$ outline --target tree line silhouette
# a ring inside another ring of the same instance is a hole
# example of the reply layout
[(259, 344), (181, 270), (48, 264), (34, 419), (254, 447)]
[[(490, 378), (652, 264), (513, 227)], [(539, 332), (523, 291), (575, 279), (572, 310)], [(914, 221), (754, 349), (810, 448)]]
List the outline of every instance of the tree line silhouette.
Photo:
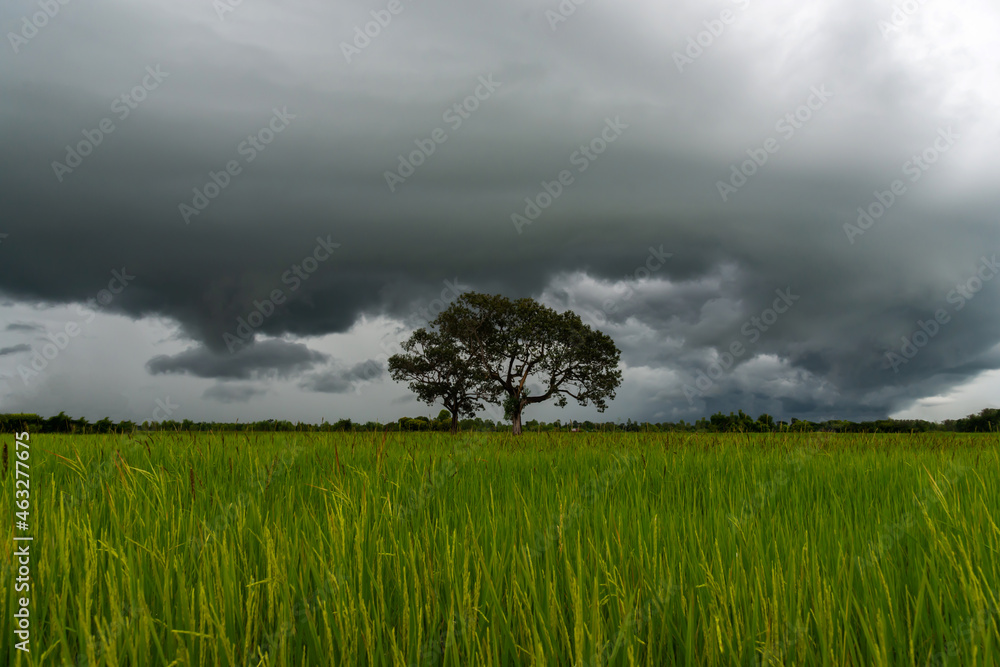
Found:
[[(988, 408), (964, 418), (939, 422), (887, 419), (859, 422), (832, 420), (817, 422), (793, 418), (788, 422), (775, 420), (766, 413), (755, 419), (741, 411), (726, 415), (721, 412), (693, 422), (640, 422), (629, 419), (625, 422), (561, 421), (547, 422), (532, 420), (524, 423), (524, 432), (683, 432), (734, 433), (801, 432), (880, 433), (943, 432), (1000, 432), (1000, 409)], [(370, 421), (363, 423), (345, 419), (317, 424), (271, 419), (244, 423), (177, 421), (173, 420), (137, 423), (127, 420), (116, 422), (107, 417), (91, 423), (86, 418), (73, 418), (63, 412), (48, 418), (26, 413), (0, 415), (0, 433), (28, 432), (33, 433), (98, 434), (144, 432), (334, 432), (449, 432), (452, 424), (451, 414), (443, 409), (436, 418), (422, 417), (403, 417), (391, 422)], [(510, 423), (479, 418), (458, 420), (459, 431), (493, 432), (510, 431)]]

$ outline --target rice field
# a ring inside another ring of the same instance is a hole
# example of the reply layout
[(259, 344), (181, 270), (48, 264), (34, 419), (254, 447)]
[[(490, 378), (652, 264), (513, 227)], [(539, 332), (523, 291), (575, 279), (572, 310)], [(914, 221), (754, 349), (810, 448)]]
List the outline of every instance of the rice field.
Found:
[[(10, 623), (16, 604), (14, 547), (3, 549), (0, 612), (8, 624), (0, 643), (0, 665), (224, 665), (228, 666), (377, 665), (1000, 665), (1000, 437), (993, 435), (659, 434), (459, 434), (136, 434), (125, 436), (31, 436), (31, 652), (16, 651)], [(2, 495), (14, 536), (14, 462), (3, 468)]]

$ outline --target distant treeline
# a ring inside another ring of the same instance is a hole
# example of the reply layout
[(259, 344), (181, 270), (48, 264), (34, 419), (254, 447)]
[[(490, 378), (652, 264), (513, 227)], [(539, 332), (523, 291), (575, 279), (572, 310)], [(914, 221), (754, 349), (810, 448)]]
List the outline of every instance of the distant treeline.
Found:
[[(1000, 431), (1000, 409), (984, 409), (979, 413), (960, 419), (938, 423), (921, 420), (901, 420), (887, 419), (857, 423), (844, 420), (814, 422), (792, 418), (790, 422), (776, 421), (769, 415), (764, 414), (755, 419), (741, 411), (727, 415), (720, 413), (689, 423), (684, 421), (656, 423), (628, 421), (624, 423), (606, 422), (541, 422), (534, 420), (524, 423), (524, 430), (528, 432), (574, 431), (589, 432), (730, 432), (761, 433), (779, 431), (806, 432), (883, 433), (940, 432), (987, 432)], [(374, 422), (356, 423), (349, 419), (317, 424), (274, 420), (243, 423), (196, 422), (190, 420), (135, 423), (131, 421), (115, 422), (107, 418), (91, 423), (83, 418), (74, 419), (63, 412), (48, 418), (33, 414), (0, 414), (0, 433), (27, 431), (31, 433), (66, 433), (87, 434), (124, 433), (136, 431), (293, 432), (449, 431), (450, 415), (443, 410), (435, 420), (425, 417), (404, 417), (389, 423)], [(510, 430), (510, 423), (478, 418), (461, 420), (459, 424), (462, 431), (501, 432)]]

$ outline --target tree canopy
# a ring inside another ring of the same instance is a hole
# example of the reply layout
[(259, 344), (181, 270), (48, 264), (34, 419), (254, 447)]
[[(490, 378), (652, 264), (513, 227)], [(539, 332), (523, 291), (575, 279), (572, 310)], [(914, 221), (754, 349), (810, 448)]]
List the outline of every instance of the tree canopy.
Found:
[(393, 355), (388, 362), (389, 373), (395, 381), (408, 381), (410, 389), (415, 392), (420, 400), (430, 405), (440, 399), (451, 416), (451, 432), (456, 433), (460, 416), (475, 416), (476, 411), (483, 409), (482, 398), (490, 395), (483, 374), (471, 364), (468, 353), (453, 340), (439, 333), (420, 328), (402, 346), (404, 353)]
[[(609, 336), (584, 324), (579, 316), (571, 311), (560, 313), (529, 298), (511, 300), (503, 296), (466, 292), (430, 323), (433, 332), (419, 329), (403, 348), (408, 352), (419, 346), (421, 354), (397, 355), (390, 359), (390, 372), (396, 369), (393, 378), (411, 380), (410, 386), (422, 400), (454, 398), (447, 388), (450, 384), (460, 387), (458, 394), (503, 405), (514, 434), (521, 434), (523, 412), (526, 406), (551, 400), (563, 408), (571, 397), (583, 406), (593, 403), (602, 413), (621, 382), (620, 352)], [(541, 388), (531, 392), (531, 385)]]

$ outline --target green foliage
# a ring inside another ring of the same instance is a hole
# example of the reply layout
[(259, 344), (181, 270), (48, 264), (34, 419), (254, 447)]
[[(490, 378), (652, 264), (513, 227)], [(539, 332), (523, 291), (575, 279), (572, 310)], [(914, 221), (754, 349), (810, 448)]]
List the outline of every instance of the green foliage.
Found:
[(947, 424), (953, 425), (955, 430), (965, 432), (1000, 432), (1000, 409), (989, 409), (983, 409), (978, 415), (970, 415), (966, 418), (952, 422), (944, 422)]
[(405, 352), (391, 356), (387, 364), (393, 380), (408, 382), (411, 390), (415, 392), (420, 400), (430, 405), (440, 400), (444, 403), (453, 432), (457, 430), (458, 419), (463, 415), (474, 417), (477, 410), (484, 409), (481, 400), (489, 395), (485, 376), (477, 370), (469, 356), (469, 352), (448, 336), (421, 328), (415, 331), (409, 339), (401, 345)]
[[(622, 374), (619, 368), (620, 352), (609, 336), (584, 324), (579, 316), (571, 311), (559, 313), (529, 298), (511, 300), (499, 295), (464, 293), (431, 323), (443, 337), (454, 342), (464, 352), (468, 365), (482, 382), (485, 400), (503, 405), (508, 419), (513, 419), (513, 434), (519, 434), (521, 414), (527, 405), (553, 400), (558, 407), (565, 407), (571, 397), (584, 407), (591, 403), (602, 413), (621, 382)], [(536, 382), (541, 387), (538, 394), (528, 395), (528, 382)]]

